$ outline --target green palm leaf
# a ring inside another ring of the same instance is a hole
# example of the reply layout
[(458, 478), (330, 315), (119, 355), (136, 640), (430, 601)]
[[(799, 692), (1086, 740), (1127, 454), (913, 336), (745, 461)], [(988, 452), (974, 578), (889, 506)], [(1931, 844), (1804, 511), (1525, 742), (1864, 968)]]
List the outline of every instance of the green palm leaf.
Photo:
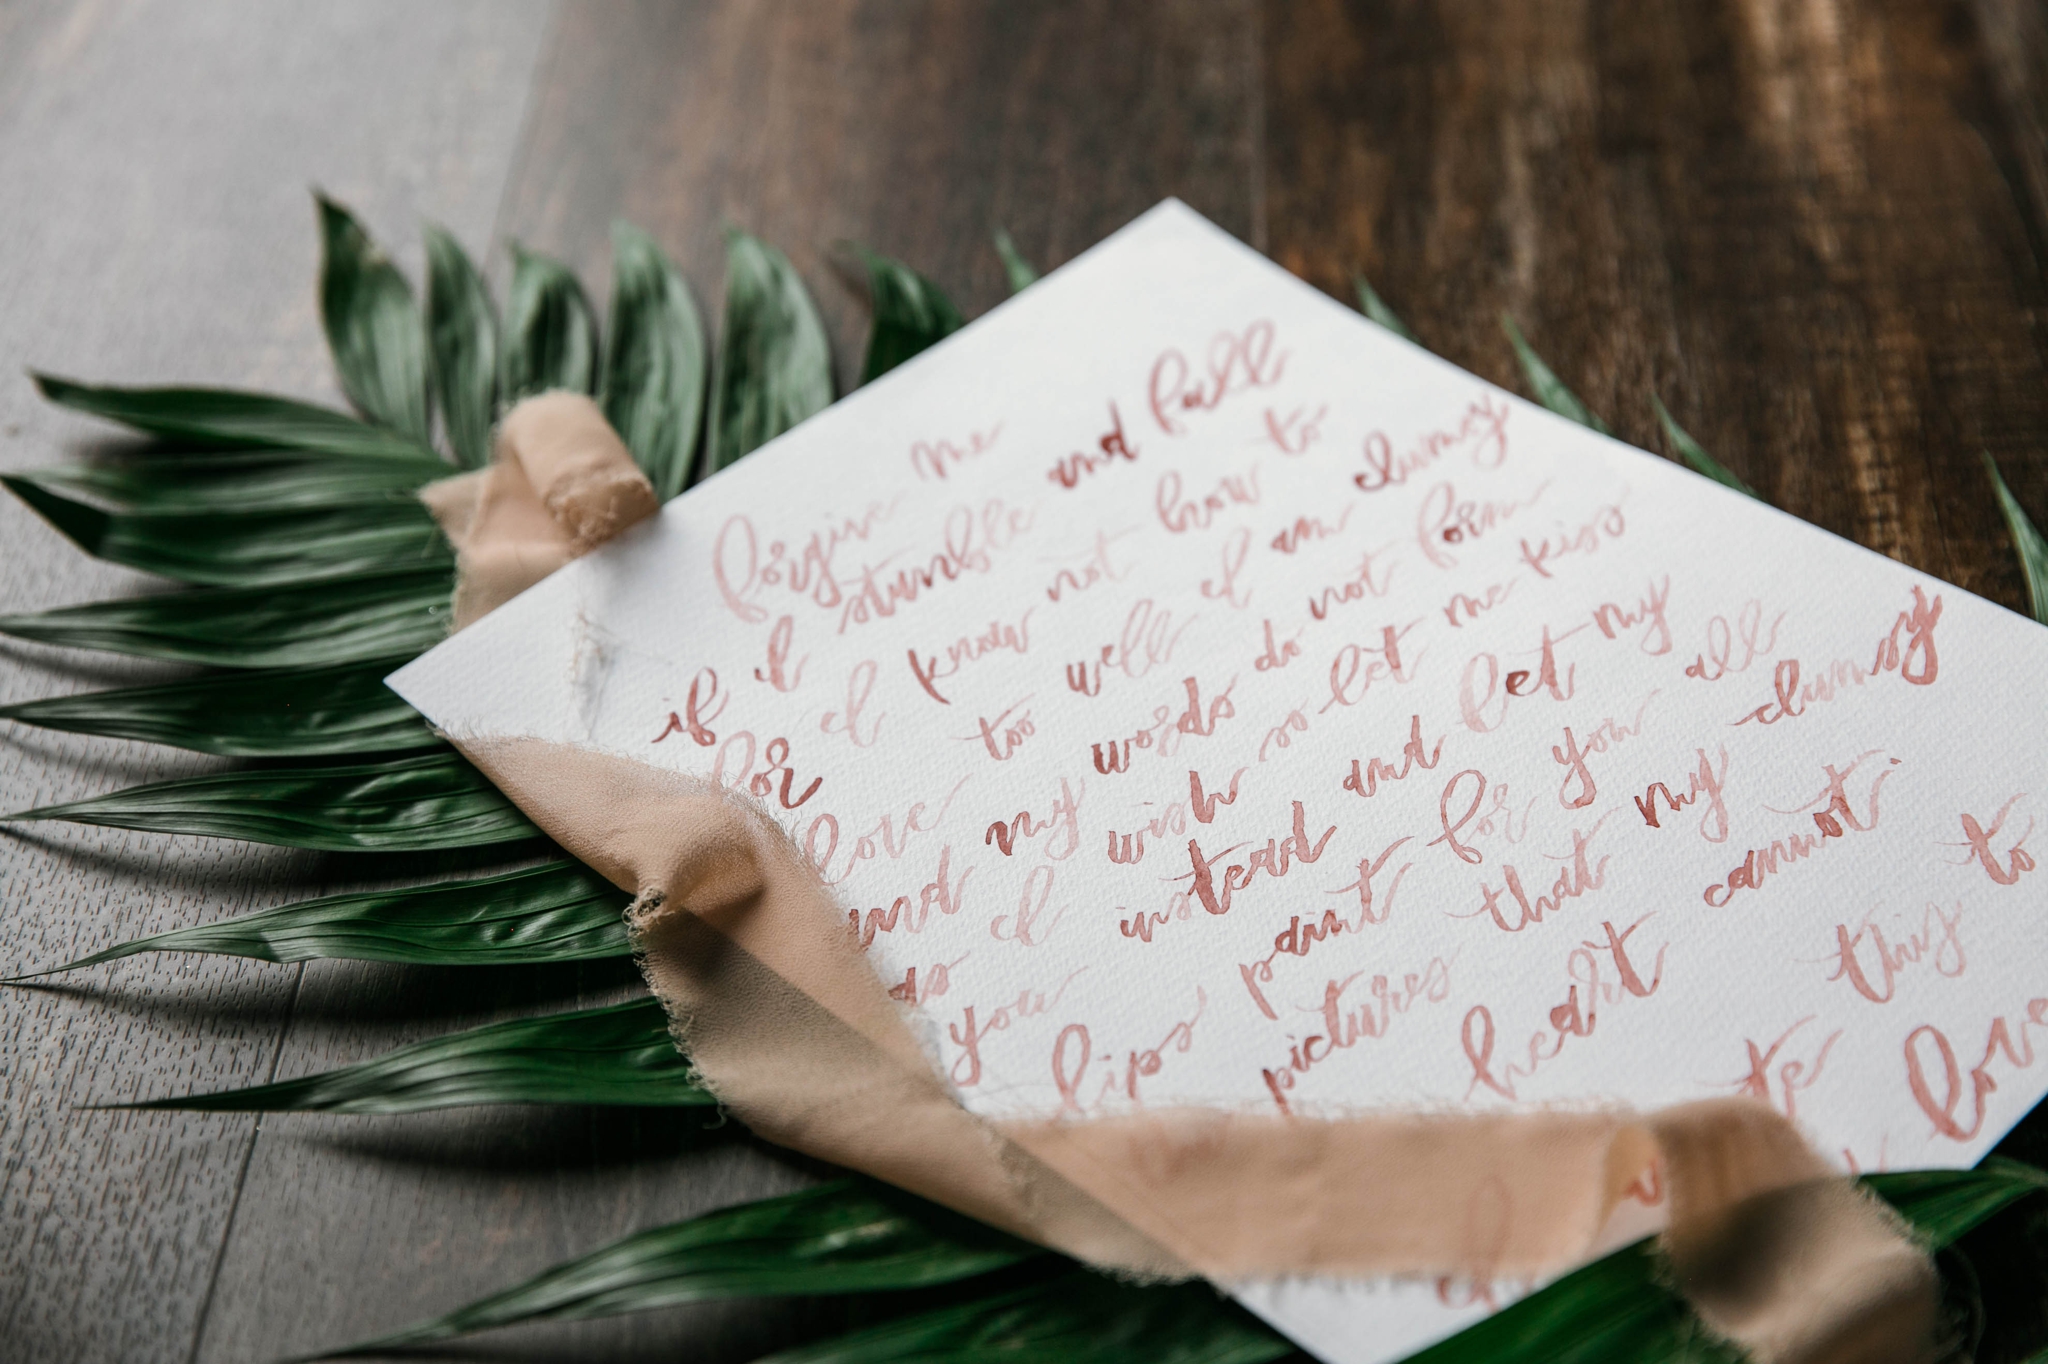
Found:
[(433, 377), (450, 446), (458, 463), (474, 469), (488, 462), (498, 380), (498, 324), (489, 293), (473, 262), (450, 233), (430, 224), (424, 230), (427, 259), (427, 329)]
[(1654, 409), (1669, 441), (1683, 460), (1697, 472), (1725, 486), (1759, 500), (1764, 500), (1754, 489), (1714, 458), (1688, 433), (1676, 423), (1654, 391), (1651, 395)]
[(442, 966), (522, 964), (616, 958), (631, 953), (622, 914), (631, 898), (576, 862), (558, 861), (497, 876), (318, 898), (125, 942), (83, 958), (31, 974), (45, 976), (149, 952), (213, 953), (281, 963), (320, 959), (368, 960)]
[(648, 1310), (710, 1299), (840, 1294), (921, 1288), (970, 1278), (1044, 1254), (1037, 1248), (919, 1200), (859, 1180), (841, 1179), (792, 1194), (764, 1199), (637, 1234), (440, 1317), (317, 1358), (378, 1353), (530, 1320), (574, 1320)]
[(57, 730), (158, 743), (226, 757), (311, 757), (413, 750), (441, 745), (423, 718), (383, 684), (383, 678), (406, 660), (402, 657), (322, 668), (234, 670), (171, 683), (44, 699), (0, 708), (0, 717)]
[(346, 208), (322, 195), (316, 195), (323, 247), (320, 283), (321, 317), (344, 392), (364, 416), (428, 446), (431, 436), (425, 336), (410, 286)]
[(1987, 450), (1982, 456), (2017, 554), (2028, 593), (2031, 612), (2036, 621), (2048, 624), (2048, 544), (2007, 486), (1995, 462)]
[(225, 453), (155, 454), (146, 458), (32, 470), (12, 475), (15, 479), (57, 494), (87, 497), (125, 509), (158, 513), (257, 512), (324, 510), (357, 505), (388, 505), (411, 500), (420, 486), (451, 473), (442, 460), (422, 458), (340, 459), (281, 450)]
[(558, 1104), (599, 1106), (698, 1107), (715, 1105), (715, 1099), (690, 1079), (690, 1066), (671, 1038), (666, 1016), (657, 1000), (641, 999), (626, 1004), (489, 1025), (395, 1049), (372, 1060), (297, 1079), (220, 1092), (101, 1107), (206, 1111), (313, 1112), (389, 1115), (480, 1104)]
[(724, 328), (715, 371), (710, 439), (710, 468), (720, 470), (827, 406), (833, 398), (829, 348), (823, 326), (795, 270), (781, 253), (742, 231), (729, 231)]
[[(1668, 1287), (1651, 1241), (1640, 1242), (1584, 1267), (1413, 1358), (1408, 1364), (1602, 1364), (1621, 1359), (1684, 1359), (1741, 1364), (1742, 1354), (1708, 1339), (1683, 1299)], [(1939, 1249), (2019, 1199), (2048, 1188), (2048, 1173), (1993, 1156), (1975, 1170), (1907, 1172), (1872, 1176), (1865, 1182), (1900, 1212), (1930, 1248)]]
[(452, 751), (369, 764), (293, 769), (242, 770), (150, 783), (95, 798), (0, 816), (0, 823), (56, 820), (145, 831), (226, 838), (325, 851), (412, 851), (461, 848), (535, 838), (540, 834), (483, 775)]
[(1414, 344), (1421, 345), (1415, 335), (1373, 288), (1363, 275), (1354, 275), (1354, 284), (1360, 307), (1369, 320)]
[(1524, 373), (1541, 404), (1553, 412), (1605, 435), (1612, 435), (1611, 431), (1555, 374), (1527, 342), (1511, 316), (1504, 313), (1501, 322)]
[(412, 499), (301, 510), (262, 512), (108, 512), (52, 493), (33, 481), (1, 475), (0, 482), (83, 550), (99, 558), (188, 583), (226, 587), (255, 587), (387, 571), (394, 566), (453, 565), (453, 551), (422, 503)]
[(377, 428), (338, 411), (268, 395), (227, 390), (174, 387), (130, 388), (86, 385), (41, 373), (31, 373), (41, 396), (56, 404), (128, 426), (135, 430), (180, 444), (301, 450), (351, 458), (417, 460), (434, 457), (425, 442)]
[(2022, 1198), (2048, 1190), (2048, 1173), (2022, 1162), (1994, 1155), (1986, 1158), (1974, 1169), (1891, 1172), (1866, 1176), (1863, 1182), (1904, 1216), (1933, 1249), (1946, 1247), (1999, 1211)]
[(209, 588), (0, 617), (0, 633), (56, 646), (102, 650), (165, 660), (248, 668), (315, 666), (415, 654), (445, 638), (453, 573), (436, 570), (327, 580), (284, 588)]
[(613, 226), (614, 282), (601, 388), (604, 413), (664, 501), (680, 493), (691, 481), (703, 418), (707, 367), (706, 345), (697, 309), (686, 284), (649, 235), (620, 221)]
[(1440, 1343), (1411, 1357), (1406, 1364), (1606, 1364), (1610, 1361), (1683, 1359), (1701, 1364), (1742, 1364), (1742, 1353), (1708, 1339), (1683, 1299), (1663, 1284), (1653, 1241), (1643, 1241), (1589, 1264)]
[(1257, 1364), (1295, 1354), (1295, 1346), (1203, 1283), (1148, 1288), (1126, 1285), (1078, 1269), (1031, 1287), (988, 1295), (762, 1358), (756, 1364), (1067, 1364)]
[(1039, 275), (1018, 249), (1008, 231), (999, 227), (994, 234), (994, 246), (1003, 263), (1012, 295), (1020, 292), (1037, 281)]
[(956, 307), (937, 285), (906, 265), (862, 247), (855, 247), (868, 276), (872, 314), (871, 327), (860, 383), (869, 383), (965, 325)]
[(558, 262), (513, 244), (514, 273), (506, 315), (507, 335), (503, 358), (504, 371), (500, 388), (507, 406), (529, 396), (557, 388), (589, 394), (596, 374), (597, 330), (587, 298), (573, 274)]

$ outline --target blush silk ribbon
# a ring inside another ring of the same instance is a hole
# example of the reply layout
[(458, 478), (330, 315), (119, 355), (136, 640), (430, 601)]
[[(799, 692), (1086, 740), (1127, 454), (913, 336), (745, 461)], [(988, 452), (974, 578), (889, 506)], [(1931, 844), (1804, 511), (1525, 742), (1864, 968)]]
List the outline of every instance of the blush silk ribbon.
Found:
[(459, 630), (660, 508), (653, 488), (595, 402), (585, 395), (558, 390), (525, 399), (511, 409), (498, 427), (492, 462), (484, 468), (429, 484), (418, 495), (457, 551), (457, 583), (453, 603), (454, 628)]
[[(1645, 1203), (1664, 1213), (1661, 1246), (1670, 1277), (1708, 1327), (1764, 1364), (1920, 1364), (1940, 1357), (1938, 1281), (1929, 1258), (1887, 1206), (1826, 1166), (1781, 1114), (1754, 1099), (1716, 1099), (1648, 1112), (1543, 1110), (1496, 1113), (1374, 1111), (1303, 1117), (1220, 1109), (1165, 1109), (1086, 1119), (987, 1119), (968, 1112), (860, 949), (842, 910), (783, 832), (741, 796), (693, 779), (587, 749), (516, 737), (450, 735), (464, 754), (565, 849), (636, 897), (627, 915), (640, 964), (703, 1084), (764, 1139), (880, 1179), (1111, 1272), (1145, 1281), (1206, 1277), (1222, 1285), (1280, 1277), (1454, 1276), (1472, 1281), (1535, 1277), (1566, 1269), (1655, 1225)], [(654, 509), (653, 492), (588, 399), (553, 393), (521, 403), (505, 419), (491, 468), (435, 484), (422, 495), (458, 546), (457, 625), (466, 623)]]

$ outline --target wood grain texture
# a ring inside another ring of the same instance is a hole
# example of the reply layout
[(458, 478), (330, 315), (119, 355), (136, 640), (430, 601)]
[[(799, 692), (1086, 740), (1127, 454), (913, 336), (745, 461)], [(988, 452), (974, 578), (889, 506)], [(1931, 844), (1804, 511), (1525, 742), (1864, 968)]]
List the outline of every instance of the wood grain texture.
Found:
[(1179, 0), (1141, 6), (1098, 0), (1016, 5), (993, 0), (765, 0), (761, 3), (681, 6), (658, 0), (583, 0), (563, 6), (504, 230), (569, 261), (588, 279), (606, 278), (608, 223), (621, 215), (652, 231), (690, 279), (715, 329), (722, 291), (724, 227), (740, 226), (777, 244), (805, 276), (833, 337), (842, 390), (859, 370), (865, 302), (833, 267), (834, 247), (851, 239), (906, 261), (942, 285), (971, 317), (1008, 294), (990, 232), (1005, 225), (1029, 259), (1046, 269), (1081, 251), (1171, 193), (1244, 238), (1257, 239), (1258, 23), (1250, 0)]
[(2016, 608), (2022, 603), (2018, 571), (1977, 461), (1989, 449), (2028, 506), (2048, 512), (2048, 399), (2042, 354), (2041, 21), (2030, 7), (1848, 0), (1759, 0), (1345, 5), (1321, 0), (1267, 9), (1269, 208), (1273, 255), (1326, 289), (1349, 297), (1351, 271), (1362, 269), (1430, 346), (1499, 383), (1521, 386), (1498, 320), (1508, 310), (1563, 378), (1628, 441), (1661, 449), (1648, 394), (1659, 391), (1681, 424), (1774, 503), (1825, 528)]
[[(42, 404), (21, 372), (28, 365), (115, 381), (199, 381), (267, 387), (336, 402), (313, 303), (317, 254), (308, 184), (316, 180), (356, 204), (384, 236), (414, 246), (416, 214), (430, 213), (481, 241), (500, 198), (547, 12), (535, 4), (460, 3), (425, 11), (397, 2), (291, 11), (266, 4), (61, 3), (19, 0), (0, 9), (0, 458), (9, 468), (48, 464), (105, 433)], [(275, 1067), (299, 971), (189, 957), (138, 958), (39, 990), (0, 989), (0, 1360), (104, 1363), (189, 1360), (213, 1291), (257, 1126), (251, 1117), (90, 1112), (79, 1105), (263, 1081)], [(354, 873), (340, 861), (214, 842), (45, 826), (0, 838), (0, 973), (52, 964), (138, 934), (214, 918), (327, 887)], [(73, 798), (209, 765), (183, 754), (10, 727), (0, 745), (0, 809)], [(135, 590), (144, 580), (86, 559), (10, 498), (0, 505), (0, 611), (31, 610)], [(127, 681), (153, 671), (118, 659), (0, 645), (0, 695), (10, 701)]]
[[(305, 11), (32, 0), (0, 8), (0, 357), (103, 378), (242, 382), (333, 399), (312, 307), (308, 179), (358, 206), (416, 275), (418, 215), (447, 221), (503, 284), (506, 237), (568, 260), (602, 303), (614, 217), (647, 227), (683, 267), (716, 331), (726, 225), (753, 230), (791, 254), (826, 316), (843, 386), (857, 370), (866, 309), (834, 253), (849, 238), (904, 259), (940, 282), (972, 316), (1008, 292), (988, 234), (1001, 226), (1045, 269), (1173, 194), (1342, 299), (1362, 270), (1432, 347), (1492, 379), (1521, 387), (1498, 318), (1509, 309), (1557, 370), (1626, 439), (1661, 449), (1647, 397), (1653, 387), (1706, 446), (1790, 512), (2012, 606), (2019, 576), (1975, 459), (1991, 449), (2025, 502), (2048, 520), (2043, 259), (2048, 247), (2048, 25), (2029, 0), (1158, 0), (953, 0), (605, 0)], [(475, 1022), (619, 997), (631, 974), (606, 966), (472, 973), (329, 965), (293, 970), (142, 958), (88, 975), (89, 994), (0, 992), (0, 1358), (254, 1361), (392, 1328), (635, 1229), (792, 1185), (809, 1172), (689, 1116), (541, 1110), (462, 1111), (393, 1121), (73, 1113), (69, 1103), (301, 1074)], [(130, 936), (401, 868), (62, 829), (0, 844), (0, 964), (50, 961)], [(617, 1321), (512, 1329), (462, 1348), (476, 1359), (741, 1360), (845, 1316), (835, 1305), (742, 1304)], [(15, 732), (0, 750), (7, 803), (82, 795), (191, 765), (143, 747)], [(83, 561), (18, 506), (2, 505), (0, 605), (22, 610), (125, 589), (136, 579)], [(11, 700), (132, 675), (124, 665), (0, 646), (0, 694)], [(0, 384), (0, 454), (13, 465), (45, 462), (87, 430)]]

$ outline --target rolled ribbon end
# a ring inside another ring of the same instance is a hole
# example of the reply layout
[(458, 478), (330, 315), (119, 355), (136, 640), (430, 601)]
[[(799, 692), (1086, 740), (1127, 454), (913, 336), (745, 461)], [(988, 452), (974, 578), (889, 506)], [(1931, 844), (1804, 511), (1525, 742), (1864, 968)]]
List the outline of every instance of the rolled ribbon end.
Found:
[(458, 552), (453, 628), (462, 628), (659, 509), (659, 497), (597, 405), (586, 395), (557, 390), (525, 399), (508, 412), (499, 427), (491, 466), (426, 485), (418, 494)]
[(1663, 1241), (1674, 1282), (1706, 1326), (1741, 1347), (1759, 1364), (1930, 1364), (1948, 1354), (1942, 1335), (1939, 1278), (1932, 1263), (1891, 1209), (1850, 1180), (1828, 1175), (1757, 1194), (1717, 1212), (1674, 1225)]

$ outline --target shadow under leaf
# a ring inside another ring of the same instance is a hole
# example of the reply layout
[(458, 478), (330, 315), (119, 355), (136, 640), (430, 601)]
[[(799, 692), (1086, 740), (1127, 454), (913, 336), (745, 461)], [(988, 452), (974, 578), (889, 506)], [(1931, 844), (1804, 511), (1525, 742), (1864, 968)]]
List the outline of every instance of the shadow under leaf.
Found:
[[(379, 1118), (334, 1119), (323, 1132), (296, 1139), (306, 1146), (348, 1159), (498, 1176), (620, 1169), (672, 1160), (708, 1149), (753, 1140), (747, 1128), (712, 1109), (657, 1109), (509, 1106)], [(350, 1131), (332, 1130), (345, 1120)], [(270, 1128), (274, 1136), (286, 1130), (281, 1125)]]

